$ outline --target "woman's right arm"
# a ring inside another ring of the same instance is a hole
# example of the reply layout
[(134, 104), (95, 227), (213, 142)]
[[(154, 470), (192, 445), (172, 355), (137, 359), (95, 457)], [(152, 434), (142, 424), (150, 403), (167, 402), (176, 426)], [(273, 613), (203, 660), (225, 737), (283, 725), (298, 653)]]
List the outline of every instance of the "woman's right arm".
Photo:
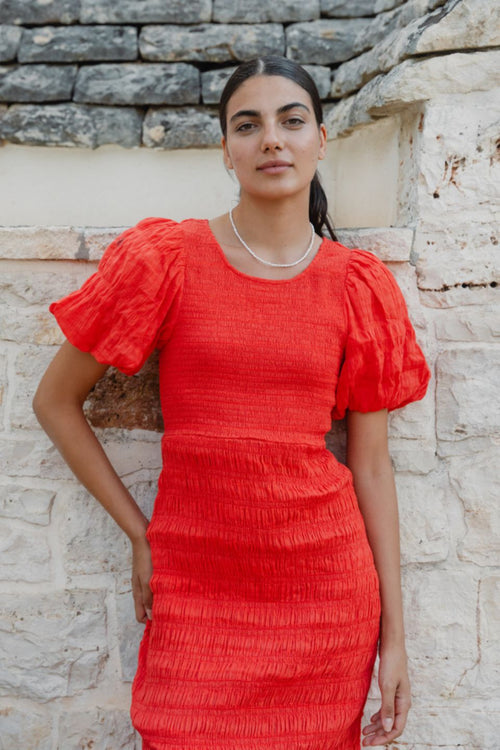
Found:
[(86, 488), (101, 504), (130, 539), (133, 555), (132, 586), (137, 620), (144, 623), (151, 617), (152, 597), (149, 582), (152, 572), (151, 556), (146, 531), (149, 522), (118, 476), (83, 413), (83, 405), (90, 390), (109, 368), (99, 363), (90, 353), (81, 351), (67, 341), (61, 347), (44, 374), (33, 400), (33, 408), (39, 422), (75, 475)]

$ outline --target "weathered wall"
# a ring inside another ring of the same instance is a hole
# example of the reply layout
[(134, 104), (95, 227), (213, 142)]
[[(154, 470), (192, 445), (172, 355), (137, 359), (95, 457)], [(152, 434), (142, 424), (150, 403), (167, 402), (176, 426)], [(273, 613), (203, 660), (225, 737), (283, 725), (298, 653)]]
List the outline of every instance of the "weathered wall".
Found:
[[(390, 415), (390, 441), (400, 500), (404, 600), (414, 704), (399, 748), (496, 750), (500, 720), (500, 599), (498, 487), (499, 394), (498, 223), (500, 91), (491, 28), (473, 0), (446, 3), (449, 12), (427, 28), (427, 51), (421, 51), (422, 34), (385, 69), (365, 75), (363, 87), (345, 88), (345, 97), (330, 112), (328, 125), (338, 138), (329, 144), (336, 154), (361, 154), (377, 118), (384, 117), (397, 135), (397, 165), (391, 161), (398, 187), (391, 228), (339, 229), (343, 243), (373, 250), (389, 265), (403, 289), (418, 336), (434, 374), (426, 399)], [(29, 404), (37, 381), (62, 338), (46, 308), (50, 301), (80, 284), (94, 269), (102, 251), (117, 230), (92, 227), (0, 227), (0, 511), (2, 526), (0, 661), (0, 748), (49, 750), (85, 747), (139, 749), (128, 719), (129, 691), (142, 626), (135, 623), (129, 581), (130, 555), (127, 541), (99, 505), (80, 488), (36, 423)], [(112, 371), (88, 401), (88, 415), (119, 473), (147, 513), (151, 510), (160, 463), (160, 424), (152, 360), (149, 372), (127, 379)], [(343, 456), (342, 423), (328, 437), (328, 447)], [(365, 717), (379, 706), (375, 675)], [(331, 1), (321, 7), (338, 13), (354, 4)], [(117, 409), (102, 410), (103, 389), (112, 396)], [(362, 53), (342, 64), (355, 66)], [(481, 4), (492, 14), (494, 2)]]

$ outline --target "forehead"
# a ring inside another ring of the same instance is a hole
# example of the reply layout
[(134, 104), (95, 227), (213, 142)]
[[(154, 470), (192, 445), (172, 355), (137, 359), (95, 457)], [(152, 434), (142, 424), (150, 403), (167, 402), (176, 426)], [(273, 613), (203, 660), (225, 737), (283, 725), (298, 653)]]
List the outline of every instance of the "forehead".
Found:
[(274, 75), (256, 75), (248, 79), (236, 90), (228, 101), (227, 110), (228, 116), (240, 109), (257, 109), (261, 111), (274, 111), (285, 104), (292, 102), (299, 102), (304, 104), (312, 110), (312, 100), (307, 91), (298, 84), (286, 77)]

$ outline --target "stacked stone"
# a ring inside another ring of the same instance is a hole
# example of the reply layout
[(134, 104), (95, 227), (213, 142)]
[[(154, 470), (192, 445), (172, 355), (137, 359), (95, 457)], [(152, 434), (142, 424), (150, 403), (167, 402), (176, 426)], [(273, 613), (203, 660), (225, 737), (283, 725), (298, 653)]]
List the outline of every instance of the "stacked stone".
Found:
[(256, 0), (172, 0), (167, 3), (156, 0), (120, 0), (58, 0), (44, 1), (6, 0), (0, 3), (0, 127), (0, 139), (6, 142), (40, 145), (96, 148), (110, 142), (129, 148), (144, 146), (163, 149), (216, 146), (220, 138), (216, 107), (223, 85), (238, 62), (263, 54), (283, 54), (303, 64), (316, 81), (322, 100), (328, 104), (344, 95), (335, 82), (335, 73), (341, 62), (354, 59), (441, 4), (446, 0), (320, 0), (289, 0), (285, 3), (266, 4)]
[[(86, 25), (103, 30), (152, 25), (139, 43), (150, 54), (173, 54), (159, 31), (175, 26), (179, 32), (203, 26), (281, 26), (289, 54), (309, 56), (305, 39), (334, 22), (360, 20), (382, 36), (365, 51), (332, 63), (309, 57), (307, 62), (328, 70), (329, 131), (343, 137), (386, 116), (396, 123), (399, 147), (399, 202), (393, 228), (336, 230), (342, 243), (374, 251), (396, 275), (434, 376), (426, 398), (390, 415), (390, 444), (399, 496), (404, 604), (413, 704), (401, 744), (416, 749), (497, 750), (500, 721), (500, 549), (498, 451), (500, 432), (498, 280), (498, 218), (500, 88), (495, 0), (453, 0), (409, 21), (388, 31), (388, 14), (424, 7), (413, 2), (327, 0), (301, 8), (291, 0), (272, 9), (259, 2), (207, 3), (185, 3), (175, 19), (165, 16), (175, 2), (0, 2), (4, 40), (10, 35), (11, 52), (2, 71), (76, 68), (72, 91), (82, 70), (87, 90), (117, 92), (125, 83), (111, 85), (112, 78), (91, 79), (92, 69), (102, 65), (183, 66), (197, 70), (198, 100), (190, 103), (132, 103), (7, 99), (6, 113), (38, 108), (37, 121), (18, 129), (18, 142), (39, 143), (45, 128), (49, 144), (94, 147), (119, 132), (125, 144), (131, 116), (140, 132), (146, 117), (176, 117), (183, 111), (185, 131), (194, 112), (207, 113), (237, 58), (215, 63), (189, 59), (97, 60), (81, 67), (76, 60), (14, 63), (24, 32), (41, 32), (42, 26), (84, 30)], [(97, 502), (82, 490), (36, 422), (30, 404), (38, 379), (63, 338), (47, 308), (50, 301), (79, 286), (95, 269), (104, 248), (124, 227), (5, 227), (0, 229), (0, 513), (2, 520), (0, 679), (0, 747), (28, 750), (70, 750), (85, 747), (136, 750), (141, 747), (127, 716), (141, 627), (135, 623), (129, 579), (131, 561), (128, 541)], [(113, 463), (146, 514), (150, 517), (160, 465), (161, 416), (156, 394), (154, 360), (132, 379), (111, 370), (86, 402), (86, 412)], [(156, 136), (141, 134), (131, 145), (170, 148), (156, 120)], [(344, 425), (335, 425), (326, 442), (342, 457)], [(376, 669), (365, 720), (379, 707)], [(55, 107), (79, 113), (66, 121)], [(121, 404), (114, 414), (108, 404)]]

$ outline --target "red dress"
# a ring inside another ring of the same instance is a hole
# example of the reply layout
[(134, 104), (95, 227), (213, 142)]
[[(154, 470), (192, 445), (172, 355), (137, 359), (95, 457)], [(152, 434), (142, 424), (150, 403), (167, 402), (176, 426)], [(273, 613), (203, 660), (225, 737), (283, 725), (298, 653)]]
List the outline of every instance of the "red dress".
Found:
[(108, 247), (97, 270), (80, 289), (50, 306), (67, 338), (76, 346), (129, 375), (138, 371), (155, 347), (160, 350), (160, 388), (165, 429), (162, 441), (163, 466), (148, 534), (153, 560), (153, 615), (145, 626), (132, 693), (131, 717), (146, 750), (358, 750), (361, 719), (376, 656), (380, 613), (379, 581), (349, 471), (326, 447), (325, 435), (347, 408), (363, 412), (400, 407), (424, 396), (430, 374), (407, 313), (405, 302), (393, 276), (374, 255), (325, 238), (309, 266), (290, 280), (268, 280), (247, 275), (231, 266), (205, 220), (189, 219), (179, 222), (150, 216), (121, 234)]

